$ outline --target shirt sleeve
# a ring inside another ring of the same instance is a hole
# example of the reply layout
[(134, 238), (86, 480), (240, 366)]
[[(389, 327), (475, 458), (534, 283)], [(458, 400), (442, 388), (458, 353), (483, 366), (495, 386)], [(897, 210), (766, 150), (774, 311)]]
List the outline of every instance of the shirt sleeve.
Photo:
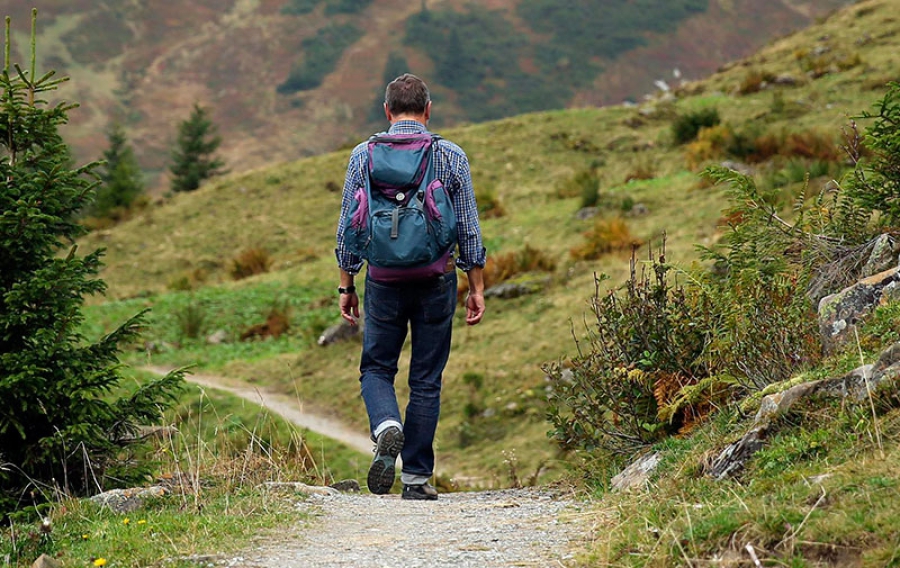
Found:
[(462, 150), (454, 145), (454, 151), (450, 153), (453, 164), (451, 170), (454, 174), (453, 203), (457, 219), (459, 254), (456, 265), (463, 271), (468, 271), (474, 267), (484, 267), (486, 260), (486, 252), (483, 243), (473, 185), (468, 158)]
[(336, 236), (337, 244), (335, 251), (337, 261), (339, 268), (351, 274), (358, 274), (363, 265), (363, 260), (346, 249), (343, 238), (344, 227), (356, 190), (364, 185), (362, 177), (365, 165), (364, 161), (365, 155), (365, 145), (361, 144), (352, 153), (349, 161), (342, 194), (341, 207)]

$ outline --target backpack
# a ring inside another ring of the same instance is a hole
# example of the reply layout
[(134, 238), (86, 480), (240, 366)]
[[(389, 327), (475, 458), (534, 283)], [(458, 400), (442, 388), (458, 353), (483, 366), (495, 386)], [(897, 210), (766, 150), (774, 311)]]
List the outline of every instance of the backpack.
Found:
[(448, 191), (435, 175), (433, 156), (439, 136), (429, 133), (405, 135), (375, 135), (368, 140), (367, 159), (364, 185), (357, 189), (343, 225), (345, 248), (367, 261), (369, 277), (379, 281), (404, 281), (422, 279), (443, 274), (450, 255), (457, 241), (456, 218)]

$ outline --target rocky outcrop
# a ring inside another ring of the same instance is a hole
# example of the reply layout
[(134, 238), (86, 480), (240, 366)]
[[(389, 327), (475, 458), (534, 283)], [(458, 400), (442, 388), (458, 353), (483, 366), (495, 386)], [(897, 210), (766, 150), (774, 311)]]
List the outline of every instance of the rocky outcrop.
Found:
[(898, 254), (900, 254), (900, 242), (890, 234), (883, 234), (875, 240), (872, 250), (866, 263), (862, 269), (862, 275), (865, 277), (873, 276), (890, 269), (898, 267)]
[(657, 467), (660, 461), (660, 452), (652, 452), (641, 457), (631, 464), (618, 474), (611, 480), (611, 486), (614, 491), (622, 491), (643, 488), (648, 482), (650, 477)]
[(900, 268), (895, 267), (859, 281), (858, 283), (839, 292), (821, 299), (818, 306), (818, 318), (825, 351), (830, 353), (852, 336), (853, 325), (877, 306), (900, 298)]
[(550, 281), (550, 277), (540, 277), (538, 278), (524, 278), (513, 281), (508, 281), (488, 288), (484, 293), (484, 298), (511, 299), (527, 295), (539, 293), (545, 289)]
[(169, 489), (163, 486), (153, 486), (144, 488), (118, 489), (107, 491), (94, 496), (89, 499), (93, 502), (105, 506), (117, 513), (127, 513), (141, 508), (147, 499), (165, 496), (170, 492)]
[(900, 376), (900, 343), (895, 343), (883, 352), (874, 364), (862, 366), (841, 377), (807, 382), (767, 396), (762, 399), (759, 409), (749, 430), (742, 438), (728, 445), (709, 463), (702, 467), (707, 476), (717, 479), (723, 479), (739, 475), (746, 463), (765, 443), (766, 438), (776, 419), (789, 411), (797, 402), (817, 398), (842, 398), (858, 402), (866, 399), (884, 385), (894, 383)]
[(352, 325), (344, 319), (340, 322), (331, 326), (324, 331), (318, 339), (317, 344), (320, 346), (325, 346), (353, 339), (359, 338), (362, 324)]

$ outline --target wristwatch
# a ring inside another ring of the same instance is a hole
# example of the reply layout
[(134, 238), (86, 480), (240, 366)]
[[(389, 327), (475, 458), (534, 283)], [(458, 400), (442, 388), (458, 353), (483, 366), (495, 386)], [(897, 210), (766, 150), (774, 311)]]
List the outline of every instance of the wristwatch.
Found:
[(341, 294), (349, 294), (354, 293), (356, 290), (355, 284), (347, 287), (338, 287), (337, 289), (340, 295)]

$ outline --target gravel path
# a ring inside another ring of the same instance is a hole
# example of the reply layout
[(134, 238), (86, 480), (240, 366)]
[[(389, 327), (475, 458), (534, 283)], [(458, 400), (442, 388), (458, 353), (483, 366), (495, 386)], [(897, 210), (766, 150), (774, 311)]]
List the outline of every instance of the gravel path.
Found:
[(266, 542), (241, 556), (227, 561), (224, 565), (235, 568), (285, 568), (289, 567), (344, 568), (437, 568), (566, 567), (574, 565), (573, 551), (578, 549), (585, 532), (579, 503), (571, 496), (554, 489), (527, 488), (493, 491), (442, 494), (437, 502), (402, 501), (398, 495), (345, 494), (329, 496), (313, 496), (299, 505), (314, 513), (311, 525), (298, 530), (296, 535), (277, 543)]
[[(312, 495), (297, 505), (313, 514), (309, 526), (287, 528), (283, 538), (261, 541), (252, 551), (214, 564), (231, 568), (431, 568), (570, 567), (576, 565), (572, 552), (584, 548), (582, 541), (591, 529), (583, 525), (589, 516), (581, 512), (582, 504), (571, 494), (555, 488), (527, 488), (494, 491), (443, 493), (436, 502), (403, 501), (398, 494), (382, 496), (363, 494)], [(372, 443), (366, 434), (351, 430), (337, 421), (302, 408), (296, 399), (268, 392), (218, 376), (191, 374), (185, 378), (204, 387), (221, 389), (257, 403), (301, 426), (329, 436), (365, 453), (371, 453)], [(143, 367), (158, 374), (165, 374), (170, 369), (158, 367)]]

